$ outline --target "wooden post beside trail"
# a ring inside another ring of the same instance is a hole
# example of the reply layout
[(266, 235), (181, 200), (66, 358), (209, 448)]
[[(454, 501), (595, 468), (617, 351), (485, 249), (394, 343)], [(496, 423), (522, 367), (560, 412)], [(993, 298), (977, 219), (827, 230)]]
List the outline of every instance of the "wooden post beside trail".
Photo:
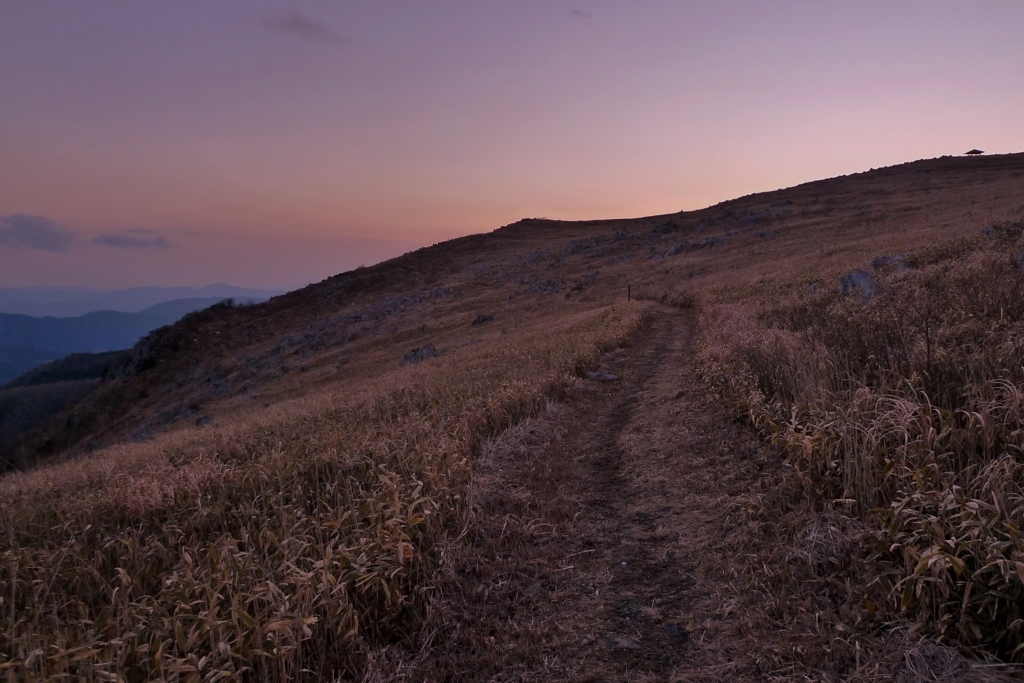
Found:
[(627, 284), (627, 301), (631, 301), (631, 285)]

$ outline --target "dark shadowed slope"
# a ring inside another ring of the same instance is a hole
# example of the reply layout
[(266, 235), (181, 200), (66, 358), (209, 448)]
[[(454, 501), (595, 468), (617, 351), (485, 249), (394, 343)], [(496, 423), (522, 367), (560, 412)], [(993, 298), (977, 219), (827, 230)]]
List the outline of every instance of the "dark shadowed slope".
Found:
[(130, 349), (97, 353), (76, 353), (41, 365), (17, 377), (6, 384), (3, 388), (13, 388), (42, 385), (51, 383), (92, 379), (101, 379), (125, 364), (131, 357)]

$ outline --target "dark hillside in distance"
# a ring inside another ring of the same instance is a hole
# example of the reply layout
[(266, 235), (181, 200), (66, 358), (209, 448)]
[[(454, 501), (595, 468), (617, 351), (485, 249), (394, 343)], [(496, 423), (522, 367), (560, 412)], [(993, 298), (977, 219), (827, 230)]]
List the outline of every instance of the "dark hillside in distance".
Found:
[(128, 313), (113, 311), (99, 311), (71, 318), (44, 317), (38, 318), (24, 315), (0, 313), (0, 385), (42, 364), (75, 353), (98, 353), (131, 348), (141, 337), (153, 330), (175, 322), (188, 313), (205, 308), (217, 303), (223, 299), (193, 298), (157, 304), (137, 313)]
[(154, 305), (184, 299), (219, 299), (232, 298), (241, 303), (261, 302), (285, 292), (280, 290), (246, 288), (223, 284), (213, 284), (201, 288), (187, 287), (140, 287), (108, 291), (98, 291), (76, 288), (0, 288), (0, 313), (22, 314), (37, 317), (74, 317), (97, 311), (139, 312)]
[(100, 379), (83, 379), (32, 385), (7, 386), (0, 388), (0, 442), (16, 442), (21, 435), (39, 427), (70, 406), (83, 399), (98, 386)]
[(15, 388), (48, 384), (59, 382), (97, 379), (101, 379), (119, 367), (125, 365), (131, 356), (131, 349), (97, 353), (75, 353), (57, 360), (46, 363), (19, 376), (7, 383), (3, 388)]
[(0, 443), (16, 439), (17, 435), (26, 433), (42, 425), (67, 408), (86, 396), (99, 385), (100, 381), (123, 369), (131, 357), (130, 349), (100, 353), (76, 353), (42, 365), (16, 378), (7, 384), (0, 387)]

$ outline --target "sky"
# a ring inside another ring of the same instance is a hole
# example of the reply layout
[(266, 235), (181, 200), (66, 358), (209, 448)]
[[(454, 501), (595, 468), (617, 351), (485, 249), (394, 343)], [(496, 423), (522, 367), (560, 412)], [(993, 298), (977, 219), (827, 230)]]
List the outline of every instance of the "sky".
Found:
[(1024, 3), (1017, 0), (939, 0), (493, 1), (445, 0), (417, 1), (101, 0), (0, 0), (0, 286), (200, 286), (214, 282), (287, 289), (460, 235), (485, 232), (524, 217), (571, 219), (627, 217), (701, 208), (727, 199), (822, 178), (978, 148), (997, 153), (1024, 151)]

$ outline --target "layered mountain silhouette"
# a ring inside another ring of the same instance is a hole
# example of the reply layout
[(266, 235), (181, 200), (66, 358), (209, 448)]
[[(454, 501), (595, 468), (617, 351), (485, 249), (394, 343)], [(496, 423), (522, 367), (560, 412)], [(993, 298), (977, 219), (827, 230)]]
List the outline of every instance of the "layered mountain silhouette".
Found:
[(99, 353), (131, 348), (138, 340), (153, 330), (174, 323), (188, 313), (203, 309), (224, 300), (223, 296), (212, 298), (186, 298), (154, 305), (137, 312), (104, 310), (73, 317), (36, 317), (18, 314), (0, 313), (0, 386), (36, 367), (74, 353)]
[(217, 299), (232, 298), (239, 302), (263, 301), (285, 292), (277, 290), (246, 288), (223, 284), (213, 284), (201, 288), (185, 287), (140, 287), (108, 291), (100, 291), (77, 288), (0, 288), (0, 313), (20, 314), (41, 317), (45, 316), (70, 317), (98, 311), (140, 312), (154, 305), (184, 299)]

